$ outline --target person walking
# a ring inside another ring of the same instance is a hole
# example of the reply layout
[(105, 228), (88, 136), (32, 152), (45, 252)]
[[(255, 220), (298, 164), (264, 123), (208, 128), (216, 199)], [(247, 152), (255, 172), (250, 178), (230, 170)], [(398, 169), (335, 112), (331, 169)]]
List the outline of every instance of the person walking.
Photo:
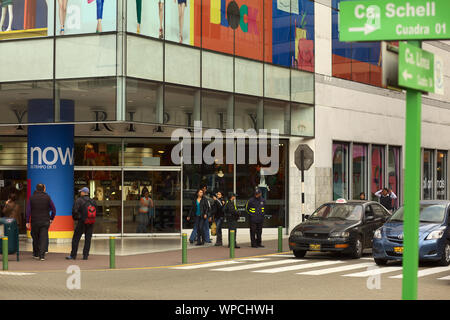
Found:
[(206, 198), (204, 197), (203, 190), (199, 189), (196, 194), (197, 195), (192, 204), (187, 220), (194, 219), (194, 228), (197, 232), (196, 233), (196, 238), (197, 242), (196, 245), (202, 245), (205, 243), (205, 239), (204, 234), (205, 236), (204, 228), (206, 223), (208, 223), (208, 217), (209, 207)]
[[(210, 211), (212, 210), (212, 206), (214, 202), (214, 199), (209, 196), (208, 193), (207, 189), (207, 185), (206, 184), (202, 186), (203, 194), (204, 198), (207, 200), (208, 208), (208, 216), (212, 216), (211, 215)], [(210, 223), (212, 222), (212, 218), (210, 217), (206, 223), (204, 229), (204, 238), (207, 243), (211, 243), (212, 242), (210, 236)]]
[(56, 215), (56, 208), (50, 196), (45, 192), (46, 190), (45, 185), (40, 183), (36, 185), (36, 190), (27, 203), (26, 216), (26, 225), (27, 229), (31, 229), (31, 233), (33, 240), (33, 257), (42, 261), (45, 261), (45, 254), (47, 250), (49, 238), (48, 233), (49, 228), (53, 221)]
[(392, 202), (394, 201), (391, 201), (397, 199), (397, 197), (393, 191), (385, 187), (385, 188), (382, 189), (376, 192), (375, 195), (377, 197), (380, 199), (380, 204), (381, 204), (388, 210), (392, 212), (394, 208)]
[(248, 200), (246, 206), (246, 210), (250, 217), (249, 221), (250, 225), (250, 235), (251, 245), (253, 248), (264, 247), (262, 244), (262, 232), (264, 217), (265, 200), (261, 195), (262, 193), (260, 189), (256, 188), (254, 196)]
[(240, 248), (237, 244), (237, 223), (240, 215), (237, 209), (236, 203), (236, 199), (237, 195), (233, 193), (230, 193), (229, 198), (229, 199), (226, 203), (224, 209), (224, 214), (226, 218), (228, 227), (228, 247), (230, 247), (230, 231), (234, 231), (235, 235), (235, 248)]
[(84, 232), (85, 238), (83, 253), (83, 260), (88, 260), (89, 253), (90, 251), (91, 241), (96, 214), (96, 202), (89, 197), (89, 189), (85, 187), (79, 190), (80, 195), (75, 202), (72, 210), (72, 214), (73, 218), (77, 223), (72, 240), (72, 250), (69, 256), (66, 257), (67, 260), (75, 260), (77, 255), (78, 248), (79, 242)]
[(216, 242), (215, 246), (222, 246), (223, 244), (222, 233), (222, 228), (224, 220), (224, 207), (225, 203), (223, 199), (222, 193), (220, 191), (216, 193), (216, 195), (212, 208), (212, 215), (213, 219), (216, 224), (216, 236), (217, 234)]

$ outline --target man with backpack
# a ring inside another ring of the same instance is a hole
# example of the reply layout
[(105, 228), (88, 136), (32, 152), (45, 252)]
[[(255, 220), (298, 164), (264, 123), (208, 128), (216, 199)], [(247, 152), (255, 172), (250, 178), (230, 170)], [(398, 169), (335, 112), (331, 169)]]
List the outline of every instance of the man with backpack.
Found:
[(94, 200), (89, 198), (89, 189), (85, 187), (79, 190), (80, 196), (75, 202), (72, 211), (72, 216), (74, 221), (78, 221), (74, 231), (72, 242), (72, 250), (70, 255), (65, 258), (68, 260), (75, 260), (77, 254), (79, 242), (81, 237), (84, 232), (85, 236), (85, 242), (83, 252), (83, 261), (88, 259), (93, 231), (93, 227), (95, 222), (96, 214), (96, 204)]

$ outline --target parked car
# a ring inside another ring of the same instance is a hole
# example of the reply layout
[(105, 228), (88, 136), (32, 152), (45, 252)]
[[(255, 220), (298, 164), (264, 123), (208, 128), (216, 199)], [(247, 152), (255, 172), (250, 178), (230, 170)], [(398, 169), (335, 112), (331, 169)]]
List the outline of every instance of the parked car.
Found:
[[(419, 249), (419, 261), (436, 261), (439, 265), (448, 266), (450, 262), (450, 201), (420, 201)], [(373, 243), (373, 254), (376, 265), (384, 265), (391, 260), (402, 260), (403, 248), (403, 231), (404, 207), (400, 207), (382, 227), (375, 232)]]
[(296, 226), (292, 231), (289, 238), (289, 246), (295, 256), (299, 258), (304, 257), (307, 251), (341, 252), (350, 255), (354, 258), (361, 258), (364, 248), (371, 248), (374, 232), (383, 225), (390, 216), (390, 212), (377, 202), (369, 201), (347, 201), (343, 199), (339, 199), (335, 202), (326, 203), (321, 206), (304, 222)]

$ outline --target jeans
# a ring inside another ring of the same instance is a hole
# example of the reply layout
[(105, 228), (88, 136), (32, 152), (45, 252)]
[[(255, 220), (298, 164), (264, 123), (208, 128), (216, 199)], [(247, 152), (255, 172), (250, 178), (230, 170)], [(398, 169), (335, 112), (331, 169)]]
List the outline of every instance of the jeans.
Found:
[(203, 228), (204, 234), (204, 240), (207, 242), (211, 242), (210, 235), (210, 227), (208, 219), (204, 220), (203, 218), (204, 222)]
[(48, 240), (49, 242), (48, 234), (48, 230), (50, 226), (50, 222), (48, 221), (45, 222), (37, 221), (31, 223), (31, 232), (33, 240), (33, 255), (36, 257), (44, 258), (46, 250), (48, 250)]
[(216, 242), (218, 244), (222, 244), (223, 239), (222, 236), (222, 229), (224, 218), (218, 218), (215, 220), (216, 224), (216, 233), (217, 237)]
[(195, 219), (194, 229), (191, 235), (194, 234), (194, 230), (196, 230), (196, 234), (195, 238), (197, 241), (197, 243), (204, 243), (205, 241), (205, 233), (204, 229), (205, 227), (205, 223), (208, 223), (208, 221), (204, 219), (204, 218), (200, 216), (196, 216)]
[(90, 248), (92, 235), (93, 231), (93, 224), (86, 224), (85, 225), (83, 221), (78, 221), (78, 223), (74, 231), (74, 233), (72, 241), (72, 247), (71, 256), (72, 258), (76, 258), (80, 239), (83, 233), (85, 234), (85, 240), (83, 252), (83, 257), (88, 257), (89, 255)]

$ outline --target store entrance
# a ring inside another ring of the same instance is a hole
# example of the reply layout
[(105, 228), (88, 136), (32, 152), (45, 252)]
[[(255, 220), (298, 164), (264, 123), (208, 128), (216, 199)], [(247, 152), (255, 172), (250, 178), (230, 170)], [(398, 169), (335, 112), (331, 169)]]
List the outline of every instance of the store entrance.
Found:
[[(125, 170), (123, 183), (124, 211), (124, 234), (160, 234), (181, 233), (181, 201), (180, 170), (146, 170)], [(145, 207), (145, 200), (141, 201), (145, 190), (149, 191), (150, 205), (147, 211)]]
[[(17, 221), (20, 234), (26, 234), (25, 219), (25, 214), (27, 194), (27, 172), (25, 168), (9, 168), (6, 170), (0, 170), (0, 217), (14, 217)], [(4, 209), (9, 197), (14, 197), (16, 206), (15, 204), (13, 210), (9, 210), (9, 208)]]

